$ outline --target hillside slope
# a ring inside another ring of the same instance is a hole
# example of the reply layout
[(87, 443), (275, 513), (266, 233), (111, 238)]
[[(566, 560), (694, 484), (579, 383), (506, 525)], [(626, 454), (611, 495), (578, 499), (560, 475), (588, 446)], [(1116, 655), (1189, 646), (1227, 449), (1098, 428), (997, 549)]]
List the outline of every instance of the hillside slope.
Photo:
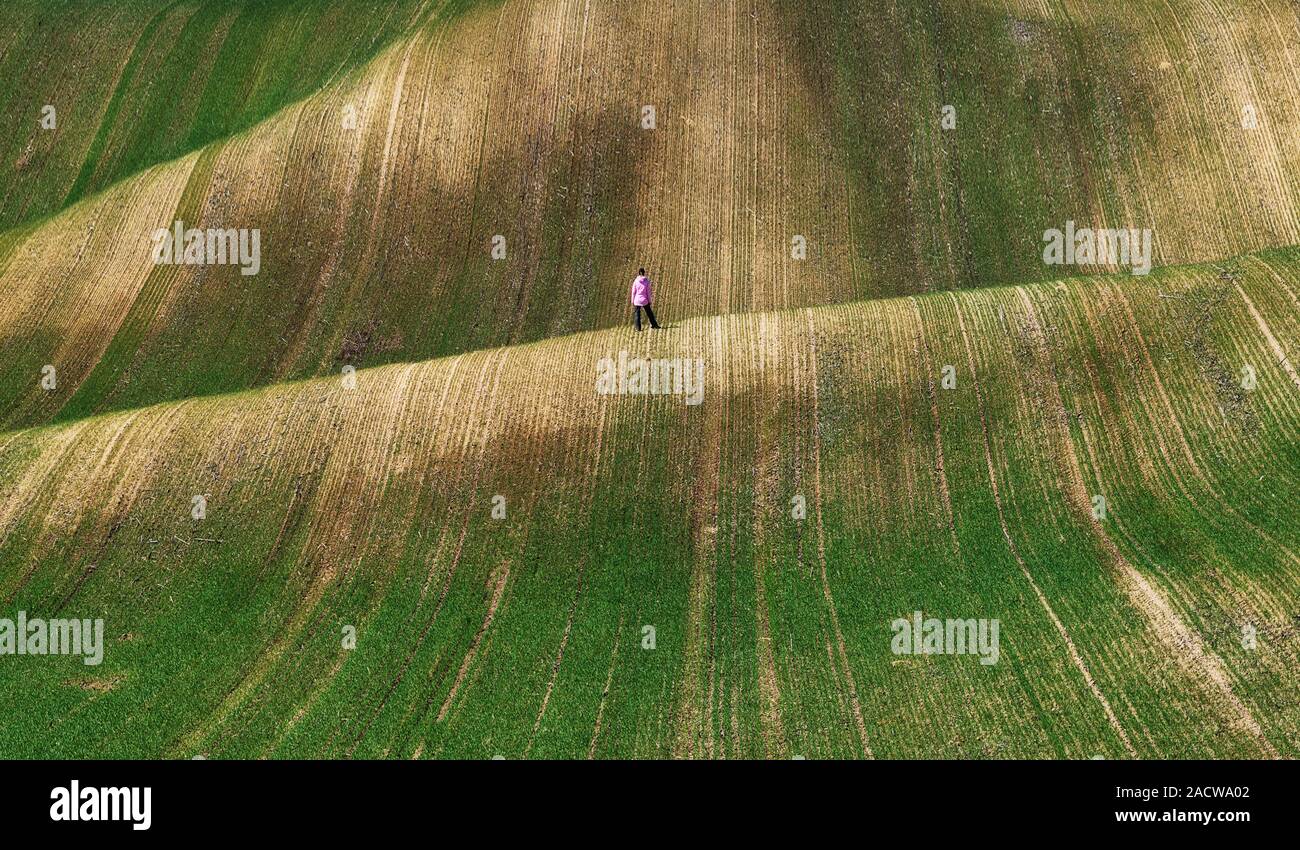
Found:
[[(388, 4), (375, 16), (343, 14), (341, 4), (131, 4), (102, 17), (94, 4), (5, 4), (4, 66), (23, 69), (2, 110), (21, 132), (1, 162), (10, 230), (0, 235), (0, 286), (10, 307), (0, 317), (0, 426), (10, 428), (337, 372), (342, 365), (412, 361), (625, 323), (628, 276), (641, 264), (656, 276), (661, 310), (669, 318), (779, 309), (1060, 276), (1042, 263), (1042, 232), (1069, 222), (1153, 229), (1156, 264), (1198, 262), (1299, 243), (1300, 14), (1293, 3), (1173, 0), (1132, 15), (1100, 0), (1074, 0), (1052, 6), (1010, 0), (693, 4), (670, 10), (646, 1), (599, 6), (582, 0), (512, 0), (506, 3)], [(263, 256), (258, 276), (244, 277), (237, 266), (152, 265), (150, 233), (181, 219), (187, 226), (259, 229)], [(44, 92), (67, 107), (52, 138), (35, 124)], [(60, 374), (54, 394), (37, 387), (45, 365)], [(806, 238), (807, 260), (791, 258), (794, 237)], [(955, 106), (956, 128), (941, 128), (943, 106)], [(641, 126), (644, 106), (655, 107), (655, 129)], [(144, 34), (127, 53), (132, 20)], [(505, 258), (491, 256), (495, 236), (504, 238)]]
[[(1250, 757), (1300, 754), (1297, 612), (1300, 379), (1287, 356), (1300, 349), (1300, 254), (1290, 250), (1222, 265), (1155, 272), (1151, 279), (1095, 278), (771, 313), (690, 319), (654, 335), (615, 329), (431, 361), (361, 370), (351, 390), (334, 377), (144, 408), (0, 436), (0, 591), (7, 607), (49, 616), (105, 616), (109, 639), (101, 667), (66, 658), (12, 658), (0, 667), (0, 692), (41, 695), (0, 728), (0, 751), (11, 756), (670, 756)], [(921, 610), (926, 616), (999, 619), (1000, 660), (891, 654), (891, 621)], [(593, 388), (601, 357), (699, 357), (707, 380), (700, 405), (676, 396), (599, 395)], [(1254, 391), (1235, 384), (1242, 364), (1258, 372)], [(206, 495), (206, 518), (192, 519), (192, 496)], [(1258, 630), (1258, 647), (1244, 648), (1244, 627)], [(1106, 496), (1106, 517), (1094, 520), (1095, 495)], [(343, 648), (344, 627), (356, 627), (356, 648)]]
[[(162, 0), (11, 0), (0, 7), (0, 78), (8, 83), (0, 93), (0, 112), (14, 130), (0, 142), (0, 231), (40, 219), (114, 182), (246, 128), (362, 64), (389, 42), (422, 23), (434, 4), (421, 0), (299, 0), (212, 2)], [(46, 107), (52, 107), (53, 127), (45, 127)], [(438, 12), (461, 5), (443, 3)]]

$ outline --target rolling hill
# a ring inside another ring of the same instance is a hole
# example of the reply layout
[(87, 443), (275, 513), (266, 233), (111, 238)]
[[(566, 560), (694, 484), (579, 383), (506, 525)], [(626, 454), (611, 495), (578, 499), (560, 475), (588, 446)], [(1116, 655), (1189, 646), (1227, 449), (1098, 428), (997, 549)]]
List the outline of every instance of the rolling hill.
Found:
[[(693, 4), (559, 2), (191, 3), (9, 3), (0, 13), (1, 112), (19, 131), (0, 155), (0, 588), (6, 612), (105, 620), (103, 664), (49, 656), (3, 657), (0, 690), (25, 707), (0, 733), (0, 755), (23, 757), (1295, 757), (1300, 747), (1299, 551), (1300, 283), (1300, 15), (1291, 3), (1170, 0), (1135, 16), (1096, 0), (1044, 5), (1013, 0)], [(1045, 266), (1042, 234), (1070, 223), (1153, 231), (1153, 273), (1130, 276), (1117, 263)], [(155, 264), (151, 235), (176, 223), (260, 231), (260, 266)], [(893, 624), (912, 615), (999, 622), (997, 659), (895, 652)], [(700, 364), (703, 396), (601, 393), (598, 376), (622, 355)], [(626, 285), (638, 264), (651, 268), (663, 332), (628, 329)], [(42, 104), (58, 106), (58, 128), (41, 129)]]

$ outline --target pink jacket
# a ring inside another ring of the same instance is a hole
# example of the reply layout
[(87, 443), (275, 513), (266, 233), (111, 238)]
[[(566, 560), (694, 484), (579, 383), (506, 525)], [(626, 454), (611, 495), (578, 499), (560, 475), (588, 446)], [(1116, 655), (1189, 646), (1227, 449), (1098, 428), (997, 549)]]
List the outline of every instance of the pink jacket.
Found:
[(646, 306), (652, 304), (651, 280), (646, 276), (638, 275), (632, 283), (631, 290), (631, 302), (633, 306)]

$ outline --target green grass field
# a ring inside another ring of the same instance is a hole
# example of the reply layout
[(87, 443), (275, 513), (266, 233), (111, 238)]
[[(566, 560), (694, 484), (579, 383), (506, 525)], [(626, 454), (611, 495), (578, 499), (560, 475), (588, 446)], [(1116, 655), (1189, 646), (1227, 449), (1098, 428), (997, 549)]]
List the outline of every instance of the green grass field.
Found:
[[(0, 111), (10, 129), (0, 155), (0, 618), (102, 618), (104, 657), (0, 654), (0, 695), (22, 709), (0, 728), (0, 757), (419, 758), (1293, 758), (1300, 754), (1300, 363), (1300, 11), (1278, 0), (1170, 0), (1131, 14), (1101, 0), (970, 0), (662, 5), (544, 0), (489, 2), (41, 2), (19, 0), (0, 7)], [(1043, 233), (1067, 224), (1153, 231), (1152, 274), (1131, 275), (1123, 263), (1044, 264)], [(179, 221), (196, 228), (257, 228), (261, 268), (153, 263), (151, 233)], [(916, 613), (1000, 624), (996, 664), (971, 653), (897, 654), (893, 624)], [(700, 362), (703, 397), (599, 393), (600, 361), (621, 355)], [(651, 270), (662, 331), (631, 330), (626, 289), (639, 264)]]

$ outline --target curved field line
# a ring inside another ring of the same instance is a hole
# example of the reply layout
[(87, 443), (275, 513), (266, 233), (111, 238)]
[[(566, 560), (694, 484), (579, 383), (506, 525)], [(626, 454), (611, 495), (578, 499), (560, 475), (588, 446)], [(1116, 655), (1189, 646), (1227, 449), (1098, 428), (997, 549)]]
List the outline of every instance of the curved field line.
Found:
[[(421, 631), (418, 639), (408, 652), (403, 665), (354, 741), (349, 753), (357, 747), (404, 677), (416, 654), (423, 645), (447, 598), (459, 565), (473, 513), (473, 508), (467, 504), (458, 539), (433, 612)], [(486, 398), (488, 413), (495, 408), (503, 370), (509, 355), (509, 349), (502, 349), (491, 373), (491, 389), (485, 392), (484, 383), (493, 363), (490, 357), (484, 358), (480, 366), (473, 396), (475, 400)], [(475, 490), (482, 478), (488, 440), (485, 434), (478, 447), (474, 462), (471, 487)], [(464, 416), (466, 430), (459, 447), (460, 456), (465, 457), (471, 447), (471, 416)], [(420, 713), (420, 718), (424, 717), (432, 706), (435, 696), (431, 691)], [(439, 402), (439, 419), (448, 409), (445, 391)], [(416, 746), (421, 752), (427, 742), (423, 740)], [(459, 356), (454, 361), (457, 369), (460, 365), (463, 357)], [(421, 591), (421, 601), (427, 589), (427, 580)], [(450, 390), (452, 382), (449, 378), (446, 388)]]
[[(697, 757), (702, 747), (706, 753), (711, 752), (712, 740), (707, 733), (711, 726), (714, 671), (710, 665), (707, 699), (700, 689), (706, 651), (712, 663), (712, 636), (705, 634), (705, 613), (717, 607), (710, 602), (715, 591), (717, 532), (720, 472), (725, 412), (712, 403), (704, 413), (706, 418), (700, 437), (700, 450), (696, 457), (697, 469), (691, 489), (690, 518), (694, 566), (692, 572), (683, 666), (683, 683), (677, 711), (677, 734), (673, 748), (674, 757)], [(714, 323), (714, 343), (721, 328)], [(707, 702), (702, 713), (701, 701)]]
[(444, 720), (453, 702), (466, 675), (476, 656), (482, 640), (489, 629), (494, 619), (510, 574), (510, 567), (508, 561), (499, 571), (493, 589), (492, 596), (484, 620), (473, 638), (452, 686), (435, 719), (439, 722)]
[[(758, 665), (758, 683), (762, 703), (761, 716), (762, 734), (768, 758), (780, 758), (785, 750), (785, 734), (780, 707), (781, 695), (772, 644), (769, 603), (767, 598), (766, 569), (771, 557), (765, 548), (767, 540), (767, 518), (780, 509), (770, 503), (768, 487), (763, 486), (762, 478), (780, 451), (779, 434), (774, 438), (765, 427), (756, 428), (756, 470), (760, 479), (755, 494), (753, 531), (754, 559), (756, 643)], [(765, 316), (759, 316), (757, 333), (759, 410), (767, 410), (778, 404), (780, 399), (769, 399), (773, 384), (767, 373), (769, 350), (784, 351), (778, 323)]]
[[(1300, 557), (1262, 528), (1244, 517), (1221, 497), (1193, 453), (1181, 421), (1176, 412), (1153, 360), (1150, 348), (1141, 329), (1131, 304), (1122, 287), (1115, 286), (1112, 290), (1124, 311), (1156, 390), (1162, 408), (1166, 415), (1165, 421), (1170, 425), (1189, 469), (1221, 510), (1255, 532), (1258, 536), (1278, 549), (1293, 563), (1300, 565)], [(1170, 473), (1181, 482), (1184, 478), (1174, 464), (1168, 460), (1163, 439), (1157, 429), (1155, 434)], [(1195, 503), (1189, 490), (1184, 486), (1184, 493)]]
[[(1229, 707), (1235, 723), (1250, 734), (1267, 754), (1274, 758), (1278, 755), (1249, 709), (1235, 693), (1221, 659), (1206, 647), (1200, 635), (1186, 625), (1159, 591), (1123, 555), (1113, 540), (1093, 521), (1089, 521), (1091, 505), (1084, 483), (1081, 466), (1065, 423), (1067, 416), (1059, 384), (1054, 378), (1051, 399), (1056, 414), (1048, 418), (1057, 423), (1056, 436), (1060, 454), (1066, 462), (1069, 480), (1066, 496), (1080, 518), (1080, 525), (1090, 528), (1093, 536), (1105, 550), (1120, 578), (1119, 584), (1134, 607), (1143, 614), (1152, 630), (1174, 654), (1180, 665), (1212, 683)], [(1017, 286), (1015, 290), (1030, 321), (1040, 357), (1046, 358), (1046, 337), (1036, 310), (1023, 287)], [(1083, 432), (1083, 439), (1096, 475), (1100, 476), (1100, 467), (1087, 435)]]
[(1285, 371), (1295, 385), (1300, 389), (1300, 375), (1290, 361), (1289, 356), (1283, 348), (1267, 323), (1245, 291), (1238, 282), (1234, 281), (1234, 287), (1243, 300), (1260, 331), (1264, 336), (1275, 355), (1278, 363)]
[(581, 598), (586, 562), (585, 557), (577, 570), (577, 588), (570, 606), (565, 626), (557, 652), (534, 724), (531, 730), (523, 755), (525, 759), (530, 753), (544, 717), (554, 688), (572, 630), (575, 616)]
[(812, 440), (813, 464), (814, 501), (817, 520), (817, 549), (823, 595), (828, 609), (835, 637), (841, 674), (847, 686), (855, 724), (865, 758), (875, 758), (869, 742), (855, 680), (847, 656), (845, 642), (828, 579), (822, 503), (821, 438), (817, 422), (820, 405), (817, 364), (817, 339), (813, 310), (806, 310), (809, 339), (808, 357), (813, 406)]
[[(581, 597), (587, 561), (585, 556), (579, 564), (577, 572), (577, 586), (557, 653), (535, 722), (530, 734), (524, 753), (525, 758), (531, 750), (544, 717), (558, 676)], [(601, 454), (609, 405), (602, 405), (600, 421), (596, 428), (595, 443), (591, 453), (592, 460), (587, 479), (591, 482), (595, 482), (599, 473)], [(584, 488), (582, 510), (589, 515), (595, 496), (596, 487), (591, 486)], [(595, 734), (591, 745), (594, 749)]]
[[(934, 435), (936, 458), (935, 472), (954, 553), (959, 553), (960, 548), (955, 529), (955, 519), (945, 467), (945, 461), (935, 383), (932, 375), (927, 375), (927, 388)], [(925, 331), (924, 321), (918, 305), (914, 296), (909, 296), (908, 301), (912, 308), (917, 322), (918, 348), (924, 350), (924, 362), (930, 363), (934, 362)]]
[(604, 712), (616, 667), (625, 617), (625, 613), (620, 613), (620, 618), (615, 633), (615, 637), (606, 681), (603, 689), (594, 724), (593, 732), (587, 752), (587, 760), (594, 759), (601, 731)]
[(959, 302), (953, 295), (949, 292), (965, 347), (972, 383), (975, 388), (982, 428), (984, 453), (993, 499), (996, 506), (1002, 535), (1022, 574), (1062, 639), (1073, 663), (1082, 676), (1087, 686), (1101, 706), (1113, 730), (1117, 733), (1125, 748), (1133, 758), (1138, 758), (1138, 754), (1106, 697), (1096, 683), (1071, 637), (1029, 570), (1009, 532), (999, 491), (991, 450), (987, 419), (976, 370), (975, 360)]

